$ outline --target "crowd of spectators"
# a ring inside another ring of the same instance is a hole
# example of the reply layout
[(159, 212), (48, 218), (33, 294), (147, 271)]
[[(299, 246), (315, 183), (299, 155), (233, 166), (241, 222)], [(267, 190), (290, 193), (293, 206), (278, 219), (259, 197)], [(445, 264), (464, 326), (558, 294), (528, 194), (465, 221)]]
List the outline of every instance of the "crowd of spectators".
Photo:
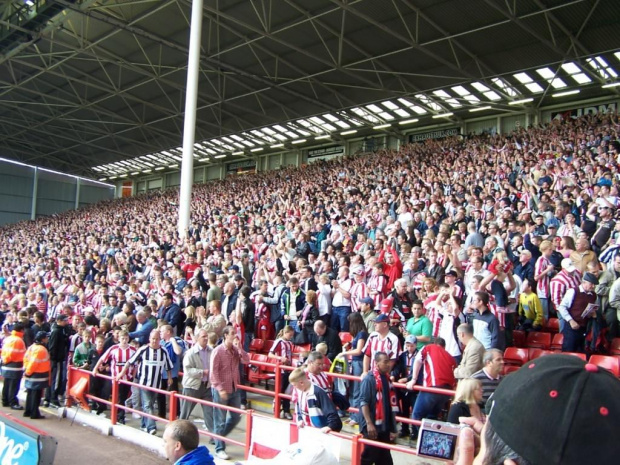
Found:
[[(170, 334), (191, 343), (202, 328), (221, 340), (226, 325), (232, 325), (247, 352), (252, 338), (273, 339), (285, 326), (294, 329), (293, 343), (327, 343), (331, 361), (343, 350), (328, 342), (341, 332), (362, 333), (367, 340), (352, 345), (347, 356), (358, 357), (358, 376), (373, 370), (375, 353), (385, 352), (395, 364), (407, 341), (412, 359), (405, 358), (391, 380), (424, 383), (423, 372), (438, 351), (423, 349), (438, 339), (453, 360), (459, 379), (467, 379), (494, 361), (495, 352), (481, 352), (513, 345), (513, 330), (541, 330), (552, 316), (559, 319), (566, 352), (604, 352), (617, 333), (620, 304), (620, 223), (617, 219), (620, 158), (617, 115), (599, 114), (520, 128), (508, 134), (467, 135), (404, 145), (400, 148), (225, 179), (192, 187), (191, 225), (183, 235), (177, 232), (178, 189), (169, 189), (101, 203), (69, 212), (0, 228), (2, 334), (7, 334), (18, 320), (28, 326), (24, 340), (51, 323), (53, 336), (68, 315), (67, 335), (83, 327), (104, 337), (105, 350), (119, 341), (115, 330), (125, 329), (137, 344), (148, 344), (151, 331), (163, 323), (171, 328)], [(54, 355), (55, 371), (63, 371), (60, 361), (80, 343), (81, 335)], [(46, 399), (52, 404), (64, 393), (59, 382)], [(472, 406), (470, 393), (459, 401), (463, 410)], [(350, 328), (350, 314), (359, 312), (363, 318)], [(478, 390), (480, 383), (469, 383), (469, 389)]]

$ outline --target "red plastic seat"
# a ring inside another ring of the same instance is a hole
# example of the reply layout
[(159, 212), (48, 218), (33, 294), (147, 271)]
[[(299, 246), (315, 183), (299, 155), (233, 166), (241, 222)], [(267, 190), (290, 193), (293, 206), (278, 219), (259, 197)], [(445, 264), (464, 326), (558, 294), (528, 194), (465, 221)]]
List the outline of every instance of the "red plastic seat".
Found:
[(270, 349), (272, 348), (275, 341), (273, 340), (266, 340), (264, 344), (262, 349), (262, 353), (265, 354), (269, 353)]
[(310, 352), (311, 348), (311, 344), (309, 342), (308, 344), (304, 344), (294, 345), (293, 348), (293, 355), (299, 355), (303, 353), (304, 352)]
[(617, 356), (593, 355), (590, 358), (589, 363), (593, 364), (606, 369), (613, 373), (616, 377), (620, 377), (620, 358)]
[(550, 351), (538, 348), (530, 348), (529, 350), (528, 348), (529, 355), (529, 359), (530, 361), (540, 357), (543, 356), (553, 354), (555, 353)]
[(615, 355), (620, 355), (620, 338), (615, 338), (611, 340), (610, 350), (610, 354)]
[(512, 347), (507, 347), (504, 353), (504, 361), (506, 366), (515, 366), (519, 367), (526, 363), (529, 359), (529, 354), (528, 349)]
[(512, 335), (513, 337), (513, 343), (515, 347), (522, 348), (526, 347), (526, 334), (524, 331), (520, 330), (514, 330)]
[(352, 341), (353, 337), (349, 332), (339, 332), (339, 337), (343, 345), (346, 343), (350, 343)]
[(549, 318), (547, 322), (544, 325), (544, 331), (552, 333), (558, 333), (559, 331), (559, 319), (557, 318)]
[(505, 365), (503, 369), (503, 375), (508, 375), (519, 370), (521, 368), (520, 366), (510, 365)]
[(260, 339), (254, 339), (251, 341), (250, 348), (250, 352), (253, 353), (261, 353), (263, 349), (264, 344), (264, 340)]
[(267, 367), (260, 365), (252, 364), (252, 361), (265, 362), (270, 362), (266, 355), (262, 354), (250, 354), (251, 359), (250, 361), (248, 373), (248, 382), (251, 384), (260, 384), (261, 381), (265, 381), (267, 383), (268, 380), (275, 378), (275, 368), (271, 367)]
[(586, 356), (584, 353), (568, 352), (563, 352), (564, 355), (568, 355), (577, 357), (584, 361), (586, 361)]
[(551, 334), (542, 332), (530, 332), (527, 337), (526, 346), (529, 348), (537, 348), (545, 350), (549, 349), (551, 345)]
[(561, 352), (563, 343), (563, 334), (559, 333), (553, 335), (553, 339), (550, 347), (550, 351)]

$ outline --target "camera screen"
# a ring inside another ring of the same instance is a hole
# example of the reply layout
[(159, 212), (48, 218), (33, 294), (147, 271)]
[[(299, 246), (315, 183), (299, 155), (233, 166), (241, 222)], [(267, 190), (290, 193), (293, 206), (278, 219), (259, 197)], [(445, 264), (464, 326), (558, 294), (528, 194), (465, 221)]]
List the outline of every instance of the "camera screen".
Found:
[(453, 459), (457, 440), (457, 436), (440, 432), (423, 429), (421, 437), (419, 439), (420, 443), (419, 450), (420, 455), (445, 459)]

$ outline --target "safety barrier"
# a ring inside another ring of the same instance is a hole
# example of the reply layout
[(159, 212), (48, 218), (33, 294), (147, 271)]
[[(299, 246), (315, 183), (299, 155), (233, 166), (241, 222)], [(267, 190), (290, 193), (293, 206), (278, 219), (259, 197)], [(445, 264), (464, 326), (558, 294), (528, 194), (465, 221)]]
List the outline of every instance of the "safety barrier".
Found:
[[(113, 425), (118, 423), (118, 414), (119, 408), (129, 413), (134, 413), (160, 422), (167, 423), (171, 421), (118, 403), (118, 395), (120, 383), (151, 391), (169, 397), (169, 405), (168, 412), (169, 418), (177, 418), (177, 400), (190, 401), (195, 404), (205, 405), (237, 413), (246, 417), (245, 432), (246, 436), (244, 442), (221, 436), (209, 431), (200, 430), (201, 435), (243, 447), (245, 460), (249, 457), (252, 437), (253, 418), (257, 416), (266, 417), (250, 409), (244, 410), (222, 405), (216, 403), (182, 395), (175, 391), (166, 391), (161, 389), (146, 387), (136, 383), (120, 380), (104, 375), (96, 375), (111, 382), (111, 400), (99, 398), (90, 394), (85, 394), (86, 398), (110, 406), (110, 420)], [(278, 418), (282, 399), (291, 399), (292, 396), (280, 392), (282, 383), (281, 370), (292, 371), (295, 367), (284, 365), (277, 361), (273, 363), (251, 360), (251, 364), (265, 367), (274, 370), (274, 391), (250, 386), (238, 385), (240, 389), (257, 394), (274, 398), (274, 417)], [(331, 432), (329, 434), (341, 439), (351, 442), (351, 463), (355, 465), (359, 464), (364, 445), (368, 445), (413, 455), (417, 454), (415, 450), (404, 446), (375, 441), (365, 438), (361, 435)], [(92, 376), (92, 372), (69, 366), (67, 393), (79, 379)], [(455, 391), (445, 389), (424, 387), (415, 385), (414, 389), (418, 391), (454, 396)], [(357, 382), (361, 381), (361, 377), (344, 374), (324, 372), (328, 376)], [(405, 417), (397, 416), (396, 420), (408, 424), (421, 425), (420, 421)], [(406, 389), (404, 384), (394, 383), (394, 387)], [(72, 399), (67, 397), (67, 406), (72, 406)], [(349, 412), (358, 412), (358, 408), (350, 407)]]
[[(196, 404), (206, 405), (246, 416), (246, 441), (242, 442), (199, 429), (199, 434), (228, 443), (243, 447), (246, 460), (249, 454), (250, 438), (252, 427), (252, 417), (255, 413), (251, 410), (244, 410), (182, 395), (175, 391), (166, 391), (123, 380), (117, 380), (110, 376), (98, 374), (97, 377), (111, 381), (111, 400), (100, 398), (90, 394), (85, 394), (85, 398), (101, 403), (110, 407), (110, 421), (112, 425), (118, 424), (118, 410), (121, 409), (129, 413), (134, 413), (158, 422), (169, 423), (171, 420), (137, 410), (118, 403), (118, 390), (120, 383), (130, 386), (164, 395), (169, 398), (168, 418), (177, 419), (177, 400), (191, 401)], [(90, 379), (92, 372), (69, 366), (67, 392), (71, 390), (72, 385), (82, 378), (86, 377)], [(66, 404), (68, 408), (73, 405), (74, 400), (68, 395)]]
[[(278, 418), (282, 399), (290, 399), (293, 397), (280, 392), (282, 383), (281, 376), (281, 370), (290, 371), (295, 370), (295, 366), (281, 364), (279, 360), (273, 363), (251, 360), (250, 364), (270, 368), (274, 368), (275, 373), (274, 384), (274, 391), (247, 386), (240, 386), (238, 388), (251, 392), (271, 397), (274, 397), (274, 417)], [(414, 385), (413, 390), (445, 395), (452, 397), (456, 394), (454, 390)], [(338, 378), (350, 381), (361, 382), (361, 377), (345, 374), (324, 372), (329, 378)], [(421, 421), (412, 419), (408, 417), (396, 416), (396, 420), (403, 423), (416, 425), (417, 426), (421, 425)], [(406, 384), (397, 383), (393, 383), (394, 388), (407, 389)], [(348, 411), (356, 413), (360, 410), (354, 407), (350, 407)]]

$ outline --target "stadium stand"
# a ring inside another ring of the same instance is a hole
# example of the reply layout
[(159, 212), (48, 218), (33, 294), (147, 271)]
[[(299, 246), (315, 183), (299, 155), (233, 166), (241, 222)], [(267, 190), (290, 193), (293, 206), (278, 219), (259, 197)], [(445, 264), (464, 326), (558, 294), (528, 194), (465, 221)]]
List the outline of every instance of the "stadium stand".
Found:
[[(185, 238), (178, 237), (175, 220), (178, 190), (172, 189), (106, 202), (51, 217), (0, 228), (2, 335), (7, 337), (16, 321), (25, 321), (31, 331), (45, 330), (48, 321), (56, 331), (61, 314), (72, 320), (63, 332), (68, 351), (74, 351), (85, 333), (76, 334), (81, 324), (114, 345), (114, 330), (128, 329), (135, 340), (151, 314), (170, 323), (178, 336), (192, 346), (198, 328), (216, 332), (218, 319), (235, 326), (245, 338), (253, 361), (266, 362), (275, 340), (252, 339), (251, 327), (266, 317), (275, 331), (287, 322), (295, 326), (296, 359), (323, 342), (354, 342), (360, 333), (368, 339), (365, 314), (362, 329), (349, 328), (339, 316), (360, 310), (361, 300), (370, 295), (377, 311), (388, 315), (390, 332), (400, 342), (391, 355), (396, 359), (406, 336), (415, 335), (416, 351), (438, 336), (445, 340), (450, 354), (459, 361), (463, 351), (453, 330), (460, 323), (471, 323), (475, 336), (486, 349), (506, 349), (506, 363), (515, 367), (553, 351), (574, 352), (618, 373), (618, 357), (603, 358), (611, 350), (617, 353), (616, 278), (620, 271), (613, 254), (605, 264), (596, 257), (620, 244), (617, 216), (619, 172), (616, 114), (603, 114), (564, 120), (520, 129), (505, 135), (472, 135), (405, 145), (401, 148), (222, 180), (194, 186), (191, 225)], [(572, 267), (581, 284), (556, 303), (549, 292), (554, 278)], [(317, 291), (317, 320), (328, 322), (328, 332), (320, 334), (307, 323), (313, 311), (290, 296), (297, 292), (303, 301), (310, 288)], [(275, 368), (253, 365), (246, 374), (248, 384), (275, 379)], [(542, 301), (548, 306), (542, 333), (531, 329)], [(411, 307), (421, 300), (425, 316), (412, 316)], [(585, 304), (601, 297), (608, 303), (596, 305), (588, 315)], [(242, 298), (244, 284), (259, 291)], [(426, 330), (415, 325), (421, 318), (431, 319)], [(530, 263), (519, 260), (526, 249), (532, 256)], [(562, 247), (567, 247), (571, 267), (565, 264)], [(521, 291), (528, 278), (534, 292)], [(170, 318), (174, 307), (184, 316)], [(370, 342), (361, 354), (376, 350)], [(567, 338), (579, 347), (568, 350)], [(525, 265), (531, 265), (532, 275), (524, 273)]]

